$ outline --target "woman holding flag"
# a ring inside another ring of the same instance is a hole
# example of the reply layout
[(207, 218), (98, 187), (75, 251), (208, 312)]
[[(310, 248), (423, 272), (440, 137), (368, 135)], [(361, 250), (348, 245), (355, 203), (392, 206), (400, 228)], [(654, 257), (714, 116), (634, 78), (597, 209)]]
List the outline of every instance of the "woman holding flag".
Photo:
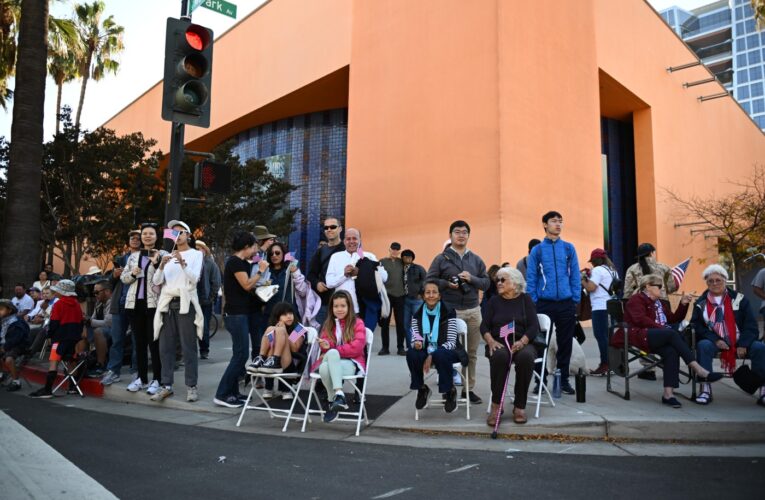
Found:
[(264, 313), (270, 319), (276, 303), (287, 302), (292, 306), (296, 317), (305, 324), (318, 329), (321, 326), (313, 321), (316, 316), (321, 305), (319, 297), (313, 291), (298, 267), (298, 262), (293, 254), (287, 251), (286, 246), (280, 242), (276, 242), (267, 250), (267, 261), (269, 265), (269, 271), (271, 284), (279, 286), (278, 292), (265, 304)]
[(448, 307), (442, 302), (438, 284), (435, 280), (425, 280), (423, 295), (424, 303), (413, 315), (411, 321), (412, 348), (405, 353), (411, 377), (410, 389), (418, 391), (415, 405), (418, 410), (426, 406), (431, 390), (424, 382), (424, 376), (433, 365), (438, 372), (439, 392), (444, 395), (444, 408), (447, 413), (453, 412), (457, 405), (457, 394), (453, 382), (452, 365), (460, 361), (455, 351), (457, 344), (457, 333), (456, 312)]
[(492, 397), (491, 409), (487, 421), (487, 425), (494, 427), (502, 412), (502, 398), (510, 372), (510, 358), (515, 364), (516, 376), (513, 421), (519, 425), (527, 422), (525, 411), (529, 386), (533, 376), (534, 362), (538, 354), (532, 343), (540, 331), (535, 304), (525, 292), (526, 281), (520, 271), (511, 267), (504, 267), (497, 272), (497, 286), (498, 294), (490, 299), (486, 306), (480, 329), (486, 343), (486, 355), (489, 359)]

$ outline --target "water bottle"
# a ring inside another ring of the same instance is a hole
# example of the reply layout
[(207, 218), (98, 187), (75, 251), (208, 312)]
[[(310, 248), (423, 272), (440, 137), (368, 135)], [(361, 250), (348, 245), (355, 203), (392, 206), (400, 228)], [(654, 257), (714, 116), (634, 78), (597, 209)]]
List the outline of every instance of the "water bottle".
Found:
[(561, 398), (561, 370), (556, 368), (553, 378), (553, 383), (552, 396), (557, 399)]
[(575, 378), (576, 400), (579, 403), (583, 403), (587, 400), (585, 398), (586, 390), (586, 376), (583, 370), (580, 368)]

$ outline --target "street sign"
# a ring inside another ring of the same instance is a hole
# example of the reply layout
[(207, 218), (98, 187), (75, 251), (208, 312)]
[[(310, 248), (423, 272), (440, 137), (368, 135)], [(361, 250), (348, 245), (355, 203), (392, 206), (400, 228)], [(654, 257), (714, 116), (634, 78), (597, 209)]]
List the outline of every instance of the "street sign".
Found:
[(207, 0), (190, 0), (189, 13), (193, 12), (199, 6)]
[(227, 16), (236, 19), (237, 6), (224, 0), (203, 0), (200, 5), (203, 7), (213, 11)]

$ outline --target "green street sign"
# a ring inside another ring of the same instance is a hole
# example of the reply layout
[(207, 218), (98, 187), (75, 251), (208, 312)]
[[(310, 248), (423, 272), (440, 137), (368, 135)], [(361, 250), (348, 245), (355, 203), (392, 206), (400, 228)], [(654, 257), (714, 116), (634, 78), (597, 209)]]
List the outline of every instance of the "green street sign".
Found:
[(201, 6), (208, 9), (235, 19), (236, 16), (237, 6), (224, 0), (202, 0)]
[(191, 13), (192, 12), (204, 2), (207, 0), (190, 0), (189, 13)]

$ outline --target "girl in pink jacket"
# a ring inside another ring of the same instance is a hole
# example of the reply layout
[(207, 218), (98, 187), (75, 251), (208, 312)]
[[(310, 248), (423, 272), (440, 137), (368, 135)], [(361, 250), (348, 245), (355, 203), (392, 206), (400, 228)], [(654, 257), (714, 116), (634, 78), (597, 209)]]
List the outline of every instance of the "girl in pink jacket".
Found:
[(332, 295), (328, 309), (328, 316), (324, 324), (318, 341), (322, 355), (312, 368), (313, 371), (317, 367), (323, 383), (327, 391), (330, 403), (327, 411), (324, 416), (324, 421), (328, 423), (335, 420), (341, 410), (347, 410), (348, 406), (343, 389), (343, 377), (365, 372), (365, 361), (364, 350), (366, 343), (366, 329), (362, 320), (356, 317), (351, 296), (347, 291), (339, 290)]

